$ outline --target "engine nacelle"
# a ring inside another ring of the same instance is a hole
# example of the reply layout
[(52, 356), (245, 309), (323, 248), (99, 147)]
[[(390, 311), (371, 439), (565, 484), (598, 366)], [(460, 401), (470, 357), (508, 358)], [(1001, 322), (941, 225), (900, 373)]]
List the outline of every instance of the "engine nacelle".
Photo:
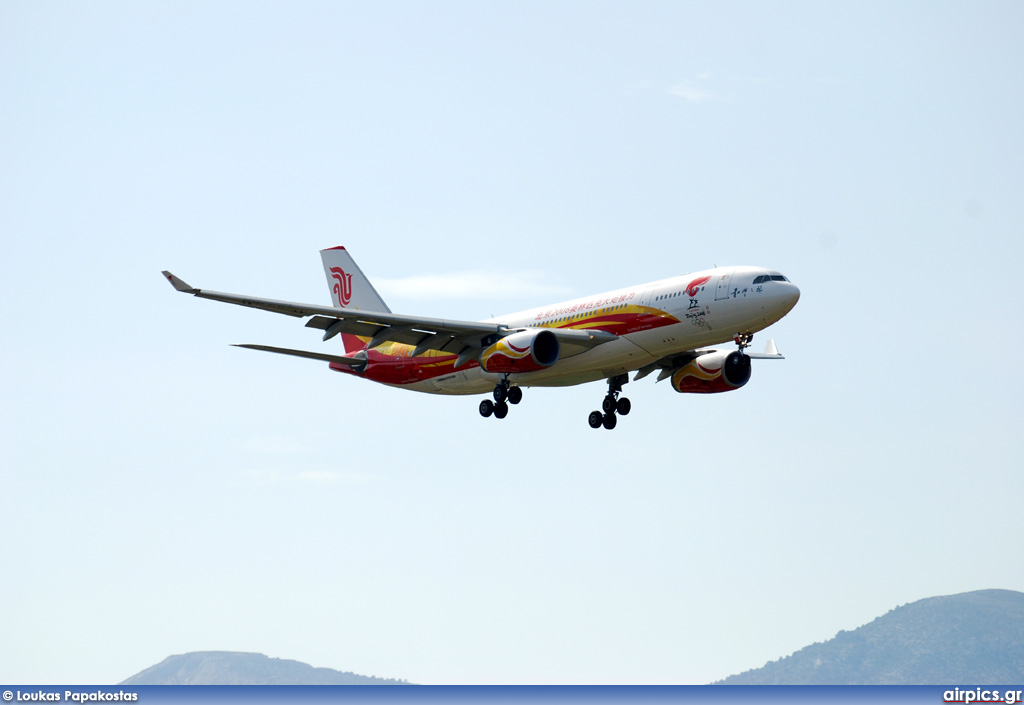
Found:
[(699, 356), (674, 372), (671, 379), (673, 388), (680, 393), (717, 393), (735, 390), (743, 386), (749, 381), (751, 374), (751, 357), (738, 351), (716, 351)]
[(499, 340), (484, 351), (480, 357), (480, 365), (486, 372), (497, 373), (516, 373), (537, 371), (549, 367), (559, 360), (560, 352), (560, 344), (556, 336), (549, 330), (528, 329), (507, 336)]

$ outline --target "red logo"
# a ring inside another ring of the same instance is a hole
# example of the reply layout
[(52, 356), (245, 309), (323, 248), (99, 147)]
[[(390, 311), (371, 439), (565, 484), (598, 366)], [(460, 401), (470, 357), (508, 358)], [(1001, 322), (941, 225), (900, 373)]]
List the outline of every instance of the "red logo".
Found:
[(705, 277), (701, 277), (694, 280), (687, 286), (686, 293), (691, 297), (695, 296), (700, 287), (710, 281), (711, 277), (706, 275)]
[(332, 267), (330, 270), (332, 276), (336, 282), (333, 288), (333, 291), (337, 298), (340, 307), (346, 307), (351, 300), (352, 292), (351, 274), (346, 274), (340, 267)]

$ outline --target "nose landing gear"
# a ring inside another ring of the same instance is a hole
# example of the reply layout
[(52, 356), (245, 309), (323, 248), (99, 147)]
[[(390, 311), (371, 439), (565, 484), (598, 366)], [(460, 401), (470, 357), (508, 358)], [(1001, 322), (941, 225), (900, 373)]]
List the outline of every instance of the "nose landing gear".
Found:
[(623, 416), (628, 415), (631, 409), (631, 404), (628, 398), (619, 396), (622, 389), (622, 385), (628, 382), (628, 375), (623, 374), (609, 379), (609, 390), (602, 403), (603, 414), (600, 410), (589, 413), (588, 422), (590, 427), (596, 429), (602, 426), (610, 431), (617, 425), (617, 414)]

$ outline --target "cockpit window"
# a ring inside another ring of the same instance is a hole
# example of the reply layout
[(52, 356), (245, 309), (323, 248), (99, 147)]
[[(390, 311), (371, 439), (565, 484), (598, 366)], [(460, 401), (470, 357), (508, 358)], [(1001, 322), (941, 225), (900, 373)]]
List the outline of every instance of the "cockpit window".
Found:
[(753, 280), (753, 284), (760, 284), (769, 281), (783, 281), (788, 282), (789, 280), (785, 277), (781, 275), (777, 274), (771, 275), (759, 275)]

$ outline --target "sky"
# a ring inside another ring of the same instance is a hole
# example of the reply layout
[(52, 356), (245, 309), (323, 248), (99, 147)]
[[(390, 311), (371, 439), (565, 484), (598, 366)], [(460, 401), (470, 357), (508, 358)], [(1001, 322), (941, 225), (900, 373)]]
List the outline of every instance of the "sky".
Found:
[[(1014, 2), (514, 2), (7, 2), (0, 13), (0, 682), (113, 684), (173, 654), (204, 650), (252, 651), (346, 671), (429, 684), (707, 683), (784, 656), (921, 598), (989, 588), (1023, 590), (1021, 304), (1014, 297), (1024, 246), (1024, 6)], [(753, 264), (783, 271), (803, 292), (796, 309), (753, 342), (774, 338), (787, 360), (756, 363), (749, 385), (726, 395), (681, 395), (650, 377), (625, 387), (634, 409), (612, 432), (587, 426), (605, 385), (530, 390), (505, 421), (478, 417), (478, 398), (421, 395), (333, 374), (321, 363), (232, 348), (231, 342), (328, 349), (299, 319), (178, 295), (159, 274), (167, 268), (196, 287), (319, 304), (330, 302), (317, 250), (344, 244), (396, 313), (473, 320), (721, 265)]]

